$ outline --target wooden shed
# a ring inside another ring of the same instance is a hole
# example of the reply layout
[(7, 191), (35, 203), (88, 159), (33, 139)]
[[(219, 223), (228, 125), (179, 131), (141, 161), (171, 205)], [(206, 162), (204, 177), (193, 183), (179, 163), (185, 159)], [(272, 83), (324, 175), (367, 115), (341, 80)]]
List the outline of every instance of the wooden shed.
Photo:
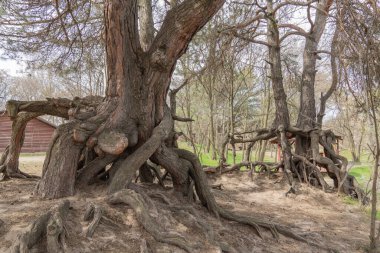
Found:
[[(46, 152), (53, 134), (56, 128), (56, 126), (43, 119), (39, 117), (33, 119), (29, 121), (26, 127), (24, 143), (21, 152), (23, 153)], [(4, 111), (0, 111), (0, 152), (3, 152), (7, 145), (9, 144), (11, 135), (12, 122), (11, 120)]]

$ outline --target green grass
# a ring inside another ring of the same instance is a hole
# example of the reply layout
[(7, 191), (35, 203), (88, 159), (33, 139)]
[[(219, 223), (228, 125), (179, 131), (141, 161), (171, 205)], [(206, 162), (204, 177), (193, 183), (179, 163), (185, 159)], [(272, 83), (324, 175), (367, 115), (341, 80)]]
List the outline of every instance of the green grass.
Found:
[(352, 168), (349, 172), (349, 174), (355, 177), (361, 187), (366, 187), (367, 184), (371, 177), (372, 171), (372, 169), (370, 165), (360, 165)]
[[(203, 152), (198, 153), (199, 158), (202, 165), (207, 166), (214, 167), (218, 165), (219, 161), (219, 157), (218, 157), (214, 160), (211, 153), (207, 153), (202, 151)], [(178, 142), (179, 148), (180, 148), (188, 150), (193, 152), (193, 149), (188, 143), (184, 142)], [(236, 163), (242, 162), (243, 158), (243, 151), (237, 149), (236, 154)], [(227, 160), (228, 165), (233, 163), (233, 157), (232, 150), (229, 150)], [(275, 158), (271, 158), (270, 156), (265, 156), (264, 159), (265, 162), (273, 162)], [(196, 147), (197, 151), (201, 149), (200, 145), (196, 145)], [(251, 160), (256, 160), (253, 154)]]
[[(369, 207), (365, 209), (366, 214), (369, 216), (371, 216), (371, 208)], [(380, 220), (380, 211), (377, 211), (376, 214), (376, 220)]]
[[(352, 168), (349, 172), (349, 174), (355, 177), (359, 184), (361, 188), (365, 189), (367, 186), (369, 180), (370, 180), (372, 173), (372, 167), (369, 163), (365, 165), (359, 165)], [(343, 202), (350, 205), (359, 205), (359, 201), (348, 196), (343, 197)], [(371, 214), (371, 210), (370, 206), (365, 208), (365, 212), (369, 217)], [(380, 210), (378, 210), (376, 214), (376, 219), (380, 221)], [(378, 199), (380, 199), (380, 197), (378, 194)]]
[(344, 198), (342, 199), (344, 203), (351, 205), (355, 205), (359, 204), (358, 200), (353, 198), (350, 196), (344, 196), (346, 197), (342, 197)]
[[(340, 151), (340, 155), (341, 155), (347, 158), (349, 162), (350, 161), (353, 161), (352, 155), (350, 151), (347, 149), (343, 149), (341, 150)], [(370, 161), (368, 159), (369, 157), (369, 153), (367, 152), (362, 152), (360, 156), (360, 160), (362, 163), (366, 163)]]

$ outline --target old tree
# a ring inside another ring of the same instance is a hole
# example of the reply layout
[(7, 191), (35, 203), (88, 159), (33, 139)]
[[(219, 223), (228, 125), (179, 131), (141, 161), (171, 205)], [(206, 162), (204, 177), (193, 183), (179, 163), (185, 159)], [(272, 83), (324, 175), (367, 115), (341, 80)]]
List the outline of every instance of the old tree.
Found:
[[(126, 203), (133, 208), (140, 223), (157, 241), (172, 244), (192, 253), (200, 247), (177, 233), (161, 229), (151, 195), (157, 196), (167, 204), (166, 208), (172, 211), (179, 207), (171, 204), (171, 197), (180, 199), (185, 202), (193, 202), (198, 198), (212, 215), (252, 226), (259, 236), (263, 236), (262, 228), (269, 231), (276, 239), (281, 234), (303, 242), (308, 242), (285, 227), (226, 210), (217, 204), (197, 156), (189, 151), (179, 149), (175, 143), (178, 136), (174, 129), (174, 120), (182, 120), (166, 104), (170, 83), (177, 60), (184, 54), (193, 37), (213, 16), (224, 5), (224, 0), (189, 0), (164, 2), (170, 7), (159, 26), (154, 24), (152, 0), (108, 0), (96, 6), (105, 9), (102, 16), (87, 10), (92, 1), (77, 1), (67, 0), (42, 3), (28, 0), (28, 4), (6, 1), (5, 8), (9, 8), (17, 14), (26, 13), (33, 17), (40, 8), (45, 8), (41, 16), (53, 14), (50, 18), (28, 21), (27, 26), (40, 25), (36, 29), (17, 31), (24, 35), (15, 36), (12, 27), (17, 27), (19, 20), (1, 20), (13, 35), (1, 32), (3, 36), (9, 37), (10, 44), (27, 47), (32, 52), (37, 51), (33, 43), (38, 40), (69, 48), (63, 55), (73, 53), (83, 56), (83, 49), (92, 43), (94, 39), (88, 32), (93, 29), (100, 31), (106, 54), (106, 97), (90, 96), (71, 100), (63, 98), (50, 98), (45, 101), (7, 101), (7, 113), (13, 120), (12, 141), (0, 161), (0, 170), (7, 177), (27, 178), (31, 176), (19, 170), (18, 159), (23, 140), (23, 134), (26, 124), (30, 119), (42, 115), (58, 116), (70, 120), (57, 128), (45, 159), (42, 174), (35, 191), (36, 195), (46, 199), (53, 199), (71, 196), (78, 191), (87, 191), (91, 184), (106, 185), (107, 189), (100, 186), (96, 189), (103, 193), (111, 204)], [(276, 19), (276, 12), (287, 4), (274, 6), (273, 1), (267, 0), (267, 6), (260, 9), (257, 16), (244, 25), (250, 25), (259, 20), (266, 19), (268, 56), (276, 110), (276, 118), (271, 128), (259, 130), (256, 138), (243, 141), (252, 143), (277, 136), (281, 141), (283, 160), (281, 164), (293, 188), (293, 177), (308, 182), (312, 180), (327, 191), (326, 183), (315, 165), (325, 167), (335, 182), (335, 188), (349, 194), (359, 194), (346, 170), (347, 160), (333, 152), (332, 143), (335, 137), (333, 133), (321, 130), (324, 106), (336, 84), (321, 98), (321, 111), (317, 116), (314, 98), (315, 69), (318, 44), (325, 26), (328, 13), (333, 1), (318, 1), (315, 20), (309, 33), (297, 32), (306, 37), (302, 78), (301, 105), (297, 127), (291, 126), (282, 77), (280, 44), (284, 38), (280, 38), (279, 29)], [(67, 214), (69, 204), (66, 200), (57, 208), (37, 219), (29, 231), (21, 235), (12, 247), (13, 252), (23, 252), (37, 243), (46, 230), (57, 232), (47, 236), (47, 252), (60, 252), (64, 250), (62, 221)], [(171, 177), (175, 194), (154, 193), (153, 181), (156, 176), (161, 184), (160, 172), (157, 167), (164, 168)], [(222, 241), (215, 240), (207, 224), (199, 223), (207, 233), (211, 243), (226, 252), (237, 252), (232, 246)], [(87, 233), (92, 234), (102, 215), (99, 207), (91, 206), (86, 212), (87, 219), (94, 219)], [(292, 153), (286, 136), (289, 132), (298, 138), (296, 152)], [(134, 182), (137, 171), (141, 182), (153, 187), (151, 191)], [(102, 26), (92, 26), (91, 21), (102, 19)], [(319, 156), (319, 144), (325, 149), (326, 157)], [(184, 206), (179, 209), (193, 214), (192, 207)], [(238, 142), (231, 133), (228, 138), (232, 144)], [(236, 27), (232, 34), (239, 37)], [(309, 1), (302, 6), (308, 6), (315, 1)], [(331, 56), (333, 69), (336, 59)], [(44, 38), (43, 34), (49, 34), (49, 39)], [(61, 59), (73, 59), (68, 56)]]

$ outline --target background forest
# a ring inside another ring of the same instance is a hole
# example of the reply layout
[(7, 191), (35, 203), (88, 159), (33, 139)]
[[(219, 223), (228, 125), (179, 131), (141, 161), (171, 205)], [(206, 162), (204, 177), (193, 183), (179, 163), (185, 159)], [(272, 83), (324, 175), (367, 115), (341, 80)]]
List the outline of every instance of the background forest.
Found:
[[(194, 38), (187, 51), (177, 65), (170, 88), (175, 91), (177, 100), (176, 112), (179, 116), (195, 120), (176, 124), (179, 131), (183, 133), (179, 144), (199, 154), (203, 165), (216, 166), (225, 135), (253, 131), (243, 136), (248, 139), (255, 135), (253, 130), (268, 127), (274, 120), (275, 112), (266, 41), (266, 21), (258, 19), (256, 13), (261, 7), (259, 3), (229, 2), (223, 8)], [(2, 16), (3, 55), (4, 59), (17, 59), (19, 64), (14, 61), (9, 64), (19, 72), (10, 76), (5, 70), (0, 73), (1, 107), (8, 99), (29, 100), (39, 100), (48, 97), (81, 97), (89, 95), (103, 95), (105, 91), (105, 74), (103, 44), (99, 37), (102, 31), (100, 3), (93, 2), (90, 7), (83, 4), (82, 8), (88, 8), (87, 19), (78, 24), (80, 29), (73, 27), (65, 28), (67, 34), (61, 32), (63, 28), (56, 23), (44, 37), (37, 35), (49, 29), (41, 23), (39, 26), (28, 26), (28, 13), (19, 13), (8, 20), (12, 13)], [(316, 107), (320, 108), (320, 99), (329, 89), (333, 91), (326, 105), (323, 129), (330, 129), (343, 138), (341, 153), (354, 163), (367, 163), (374, 160), (371, 150), (375, 145), (373, 126), (366, 99), (365, 78), (361, 69), (356, 69), (363, 53), (359, 51), (362, 44), (358, 39), (349, 35), (355, 29), (375, 37), (365, 39), (378, 39), (378, 16), (366, 15), (367, 7), (360, 3), (351, 4), (343, 1), (336, 7), (344, 9), (338, 13), (335, 6), (329, 12), (318, 46), (318, 57), (315, 68), (316, 75), (314, 96)], [(277, 16), (280, 33), (283, 37), (281, 42), (282, 72), (291, 122), (296, 124), (300, 109), (300, 100), (303, 63), (303, 55), (305, 51), (305, 34), (311, 29), (316, 10), (306, 4), (290, 3), (278, 8)], [(275, 160), (276, 145), (271, 145), (266, 141), (261, 141), (253, 145), (251, 155), (254, 160)], [(161, 15), (169, 6), (164, 2), (153, 2), (155, 26), (159, 27)], [(241, 161), (249, 144), (240, 144), (235, 162)], [(61, 42), (47, 39), (59, 33)], [(350, 21), (355, 21), (357, 26), (344, 26)], [(15, 11), (22, 6), (15, 6), (9, 9)], [(70, 20), (70, 12), (62, 17)], [(373, 87), (377, 99), (379, 90)], [(56, 124), (62, 121), (50, 117)], [(233, 163), (231, 151), (228, 162)], [(330, 57), (333, 46), (334, 60)], [(18, 33), (24, 36), (21, 42)], [(333, 60), (335, 65), (333, 70), (331, 65)], [(29, 41), (31, 37), (35, 38), (34, 42)]]
[[(56, 199), (74, 195), (80, 189), (88, 189), (94, 180), (107, 186), (111, 199), (124, 190), (143, 204), (148, 218), (150, 201), (144, 194), (130, 186), (138, 170), (140, 183), (154, 183), (156, 177), (161, 187), (169, 173), (173, 189), (194, 203), (196, 193), (202, 205), (218, 217), (251, 225), (261, 238), (260, 226), (266, 229), (276, 238), (281, 234), (303, 242), (309, 242), (280, 226), (238, 215), (217, 204), (214, 194), (215, 185), (208, 184), (204, 171), (214, 175), (238, 171), (281, 171), (289, 189), (285, 195), (298, 193), (296, 182), (321, 189), (326, 193), (335, 192), (345, 194), (345, 201), (365, 205), (371, 203), (370, 251), (375, 252), (380, 229), (376, 230), (378, 175), (380, 152), (379, 119), (380, 97), (380, 2), (375, 0), (310, 0), (306, 1), (278, 0), (231, 1), (213, 0), (152, 0), (126, 1), (115, 0), (15, 1), (0, 2), (0, 66), (9, 65), (0, 72), (0, 110), (6, 109), (13, 122), (23, 121), (23, 114), (33, 118), (41, 115), (59, 127), (49, 150), (35, 194), (43, 198)], [(15, 122), (12, 137), (14, 141), (3, 154), (0, 170), (5, 178), (30, 177), (19, 169), (18, 156), (23, 137), (18, 137)], [(161, 233), (142, 222), (156, 240), (170, 244), (170, 238), (158, 239)], [(171, 243), (189, 252), (196, 246), (182, 240)], [(223, 245), (213, 239), (211, 243), (221, 249), (232, 245)], [(173, 207), (164, 192), (160, 194), (169, 207)], [(161, 178), (161, 169), (166, 171)]]

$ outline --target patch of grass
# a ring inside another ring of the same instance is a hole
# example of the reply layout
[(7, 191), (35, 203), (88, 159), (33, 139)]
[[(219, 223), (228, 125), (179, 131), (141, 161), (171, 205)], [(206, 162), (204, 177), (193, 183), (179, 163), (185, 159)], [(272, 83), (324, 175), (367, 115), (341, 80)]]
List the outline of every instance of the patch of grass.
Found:
[(213, 160), (211, 154), (207, 153), (201, 153), (199, 158), (202, 165), (213, 167), (217, 166), (218, 164), (218, 160)]
[[(212, 159), (212, 155), (209, 153), (204, 153), (202, 152), (199, 157), (201, 164), (207, 166), (214, 167), (218, 165), (218, 160), (214, 160)], [(188, 143), (184, 142), (178, 142), (179, 148), (191, 151), (192, 153), (193, 151), (193, 149)], [(200, 145), (196, 145), (196, 149), (200, 149)]]
[[(358, 200), (353, 198), (349, 196), (346, 196), (342, 198), (343, 203), (350, 205), (359, 205), (359, 201)], [(370, 216), (371, 214), (371, 208), (369, 207), (367, 207), (361, 210), (365, 211), (366, 215)], [(378, 210), (377, 209), (376, 216), (376, 220), (380, 220), (380, 211)]]
[[(352, 155), (350, 151), (347, 149), (343, 149), (341, 150), (340, 151), (340, 155), (341, 155), (347, 158), (349, 162), (350, 161), (353, 161)], [(363, 162), (369, 162), (368, 157), (369, 159), (369, 152), (362, 152), (360, 156), (360, 161)]]
[[(371, 216), (371, 208), (369, 207), (365, 209), (366, 214), (370, 216)], [(380, 220), (380, 211), (378, 210), (377, 209), (376, 216), (376, 220)]]
[[(216, 157), (216, 159), (212, 159), (212, 155), (211, 153), (207, 153), (202, 151), (198, 155), (202, 165), (207, 166), (214, 167), (218, 165), (219, 161), (219, 157)], [(178, 142), (179, 148), (185, 149), (190, 151), (193, 152), (193, 147), (186, 142)], [(243, 158), (243, 151), (239, 150), (237, 150), (236, 152), (236, 156), (235, 160), (237, 164), (238, 163), (242, 162)], [(227, 163), (232, 165), (233, 161), (233, 157), (232, 150), (229, 150), (228, 152)], [(274, 157), (271, 158), (268, 154), (264, 158), (265, 163), (266, 162), (274, 162)], [(196, 145), (197, 152), (201, 149), (200, 145)], [(254, 156), (254, 154), (252, 154), (252, 159), (250, 159), (254, 161), (256, 160)]]
[(343, 203), (351, 205), (355, 205), (359, 204), (358, 200), (353, 198), (350, 196), (346, 196), (344, 197), (343, 198)]
[(355, 177), (361, 187), (366, 187), (367, 183), (371, 177), (372, 171), (372, 169), (370, 165), (359, 165), (361, 166), (356, 166), (352, 168), (349, 172), (349, 174)]

